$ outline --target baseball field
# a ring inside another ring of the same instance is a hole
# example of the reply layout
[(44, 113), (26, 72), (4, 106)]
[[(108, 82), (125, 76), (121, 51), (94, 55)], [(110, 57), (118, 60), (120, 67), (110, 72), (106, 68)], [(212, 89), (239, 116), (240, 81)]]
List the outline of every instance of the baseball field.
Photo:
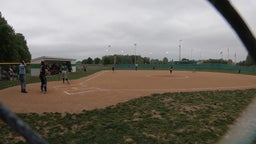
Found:
[(40, 92), (40, 83), (27, 84), (28, 93), (25, 94), (20, 92), (20, 86), (11, 87), (0, 91), (0, 101), (17, 113), (27, 113), (31, 112), (38, 113), (48, 112), (73, 113), (78, 113), (84, 110), (91, 110), (97, 108), (103, 108), (108, 106), (117, 104), (121, 102), (125, 102), (132, 99), (157, 93), (174, 92), (204, 91), (209, 90), (226, 90), (243, 89), (256, 88), (256, 77), (251, 75), (221, 73), (205, 72), (181, 71), (175, 71), (172, 75), (167, 71), (141, 70), (136, 71), (134, 70), (121, 70), (113, 72), (111, 71), (105, 70), (86, 77), (75, 80), (71, 80), (71, 84), (63, 83), (60, 81), (48, 82), (48, 92), (45, 94)]

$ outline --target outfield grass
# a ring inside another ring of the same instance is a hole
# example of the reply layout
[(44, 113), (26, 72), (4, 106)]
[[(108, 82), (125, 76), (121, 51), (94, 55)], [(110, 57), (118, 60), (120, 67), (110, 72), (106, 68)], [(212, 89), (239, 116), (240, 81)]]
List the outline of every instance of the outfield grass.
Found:
[[(108, 107), (104, 109), (97, 109), (76, 114), (45, 113), (40, 115), (35, 113), (27, 114), (17, 114), (51, 144), (73, 144), (96, 143), (108, 144), (119, 143), (145, 143), (149, 144), (162, 143), (173, 143), (177, 144), (194, 143), (211, 144), (217, 142), (225, 133), (239, 115), (248, 105), (256, 95), (256, 89), (250, 90), (222, 91), (194, 92), (170, 93), (158, 94), (154, 94), (150, 96), (134, 99), (127, 102)], [(0, 143), (23, 143), (21, 137), (2, 122), (0, 122), (1, 131), (0, 132), (1, 138)]]

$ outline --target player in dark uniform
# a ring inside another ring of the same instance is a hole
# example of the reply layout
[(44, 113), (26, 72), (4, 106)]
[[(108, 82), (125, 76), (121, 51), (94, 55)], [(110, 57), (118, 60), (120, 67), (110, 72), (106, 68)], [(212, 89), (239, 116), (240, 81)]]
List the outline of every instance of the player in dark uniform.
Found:
[(113, 73), (115, 70), (115, 66), (113, 64), (112, 69)]
[(173, 69), (174, 69), (172, 65), (171, 65), (169, 69), (171, 75), (172, 75)]
[(40, 73), (40, 77), (39, 75), (41, 82), (41, 92), (42, 92), (46, 93), (47, 91), (47, 81), (46, 76), (48, 72), (48, 70), (44, 62), (42, 60), (41, 64)]

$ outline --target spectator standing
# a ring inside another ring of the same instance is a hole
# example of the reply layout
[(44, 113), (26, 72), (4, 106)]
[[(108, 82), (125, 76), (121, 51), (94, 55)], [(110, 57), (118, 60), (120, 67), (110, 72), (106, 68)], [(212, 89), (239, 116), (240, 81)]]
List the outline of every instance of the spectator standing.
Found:
[(11, 66), (9, 69), (10, 82), (11, 81), (12, 81), (14, 77), (14, 72)]
[(85, 73), (87, 70), (87, 66), (85, 65), (83, 65), (83, 69)]
[(21, 63), (19, 66), (19, 76), (21, 87), (21, 92), (23, 93), (27, 93), (26, 86), (26, 71), (25, 66), (26, 68), (26, 64), (23, 59)]

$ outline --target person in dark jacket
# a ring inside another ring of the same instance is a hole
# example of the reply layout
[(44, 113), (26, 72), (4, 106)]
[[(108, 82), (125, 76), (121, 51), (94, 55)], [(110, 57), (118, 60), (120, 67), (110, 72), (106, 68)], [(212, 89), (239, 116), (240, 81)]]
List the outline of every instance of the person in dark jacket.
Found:
[(40, 73), (40, 77), (39, 75), (41, 82), (41, 92), (46, 93), (47, 91), (47, 80), (46, 76), (48, 72), (48, 70), (44, 62), (42, 60), (41, 64)]
[(172, 76), (172, 74), (174, 69), (172, 65), (169, 67), (169, 71)]

